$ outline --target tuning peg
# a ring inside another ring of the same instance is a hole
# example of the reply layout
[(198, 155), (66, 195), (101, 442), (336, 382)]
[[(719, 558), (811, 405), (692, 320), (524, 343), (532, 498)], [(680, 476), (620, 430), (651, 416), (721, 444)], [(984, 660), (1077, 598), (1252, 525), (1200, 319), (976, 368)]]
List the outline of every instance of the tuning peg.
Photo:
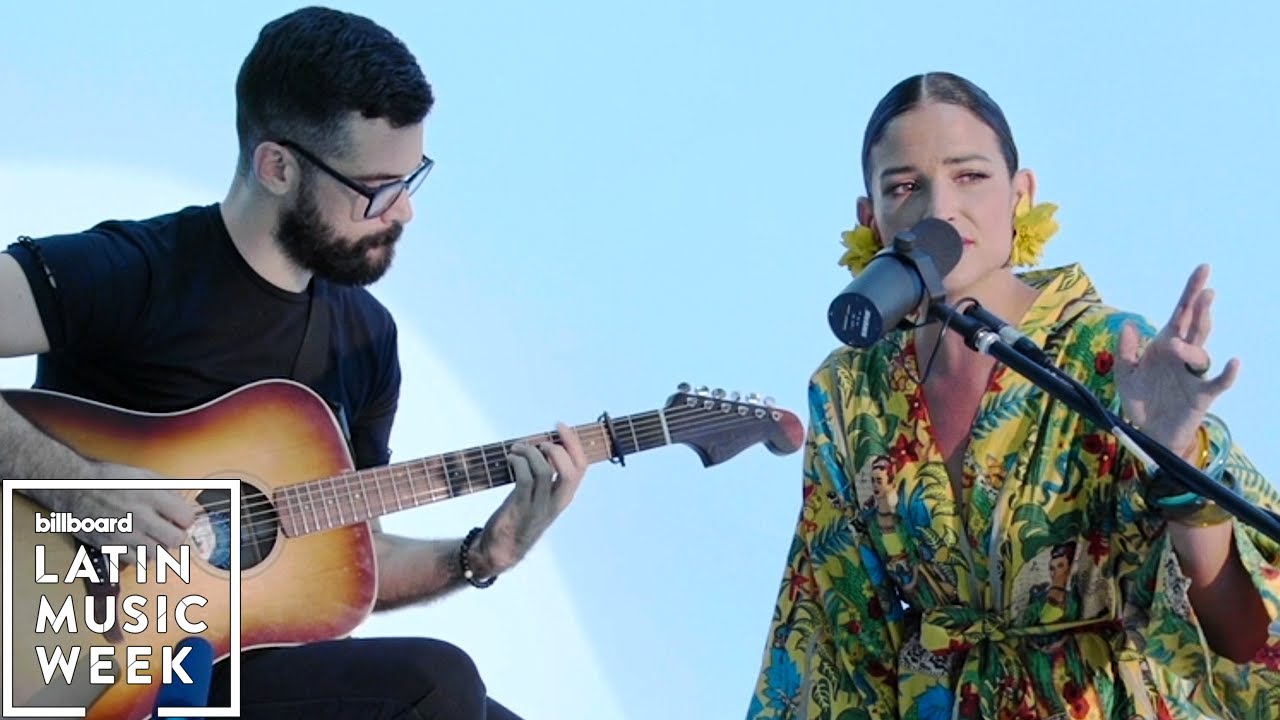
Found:
[(707, 386), (699, 386), (697, 390), (697, 394), (703, 396), (707, 396), (711, 393)]
[(758, 404), (760, 401), (760, 397), (758, 393), (752, 392), (747, 395), (746, 401), (751, 404)]
[(732, 402), (736, 402), (740, 401), (742, 396), (740, 392), (735, 391), (729, 394), (729, 398)]
[(711, 396), (716, 399), (723, 399), (726, 395), (725, 389), (717, 388), (711, 392)]
[(683, 393), (687, 393), (691, 391), (691, 385), (686, 382), (680, 382), (677, 387), (678, 392)]
[(772, 408), (776, 405), (776, 400), (772, 397), (767, 396), (763, 399), (763, 403), (765, 407)]

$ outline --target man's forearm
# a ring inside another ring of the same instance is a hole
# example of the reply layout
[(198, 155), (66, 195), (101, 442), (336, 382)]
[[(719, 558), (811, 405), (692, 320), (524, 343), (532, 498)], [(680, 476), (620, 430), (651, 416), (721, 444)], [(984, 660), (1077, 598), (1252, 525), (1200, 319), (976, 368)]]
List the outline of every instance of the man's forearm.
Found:
[(91, 463), (64, 445), (51, 438), (36, 428), (0, 397), (0, 478), (78, 478), (90, 476)]
[[(459, 563), (461, 539), (441, 540), (422, 540), (375, 532), (374, 537), (378, 566), (378, 584), (375, 611), (387, 610), (438, 598), (465, 586), (466, 582), (461, 573)], [(491, 571), (473, 547), (469, 557), (470, 565), (480, 578), (487, 577)]]

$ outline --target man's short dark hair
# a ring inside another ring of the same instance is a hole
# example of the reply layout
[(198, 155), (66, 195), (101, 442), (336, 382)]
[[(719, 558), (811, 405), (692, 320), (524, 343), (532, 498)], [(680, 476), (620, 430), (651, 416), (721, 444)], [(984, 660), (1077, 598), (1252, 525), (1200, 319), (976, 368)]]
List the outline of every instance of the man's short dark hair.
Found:
[(369, 119), (383, 119), (397, 129), (422, 122), (433, 104), (432, 90), (413, 55), (397, 37), (367, 18), (326, 8), (308, 7), (290, 13), (265, 25), (240, 70), (236, 84), (237, 118), (241, 172), (249, 171), (254, 150), (261, 142), (288, 139), (326, 157), (342, 157), (350, 150), (346, 120), (353, 112)]

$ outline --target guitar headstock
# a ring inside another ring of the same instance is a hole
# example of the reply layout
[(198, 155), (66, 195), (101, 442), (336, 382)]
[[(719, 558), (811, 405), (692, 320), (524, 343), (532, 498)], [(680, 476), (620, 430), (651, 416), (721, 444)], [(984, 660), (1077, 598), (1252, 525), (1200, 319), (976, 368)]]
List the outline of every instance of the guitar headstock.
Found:
[(682, 382), (663, 408), (672, 442), (686, 445), (694, 449), (706, 467), (726, 461), (756, 443), (763, 443), (774, 455), (788, 455), (802, 448), (804, 437), (804, 426), (794, 413), (776, 407), (772, 399), (752, 393), (743, 398), (738, 392), (728, 393), (722, 389), (694, 388)]

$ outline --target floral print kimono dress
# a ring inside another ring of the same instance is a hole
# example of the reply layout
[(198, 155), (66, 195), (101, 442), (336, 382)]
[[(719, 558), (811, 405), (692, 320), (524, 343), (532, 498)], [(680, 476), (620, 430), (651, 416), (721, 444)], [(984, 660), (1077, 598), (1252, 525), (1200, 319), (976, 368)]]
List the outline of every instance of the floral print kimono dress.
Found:
[[(965, 451), (961, 498), (956, 497), (931, 431), (912, 334), (896, 331), (868, 350), (838, 349), (816, 371), (810, 385), (811, 422), (805, 452), (802, 505), (748, 718), (859, 720), (1159, 718), (1280, 718), (1280, 644), (1274, 636), (1252, 662), (1238, 665), (1208, 650), (1187, 597), (1188, 586), (1159, 519), (1146, 510), (1137, 463), (1109, 436), (1002, 364), (992, 373)], [(1149, 338), (1152, 328), (1140, 319), (1105, 307), (1079, 265), (1024, 274), (1041, 293), (1020, 326), (1060, 366), (1118, 412), (1112, 365), (1122, 324), (1132, 320)], [(1280, 604), (1280, 548), (1238, 522), (1235, 544), (1273, 619)], [(1276, 508), (1280, 497), (1235, 447), (1227, 465), (1252, 501)]]

